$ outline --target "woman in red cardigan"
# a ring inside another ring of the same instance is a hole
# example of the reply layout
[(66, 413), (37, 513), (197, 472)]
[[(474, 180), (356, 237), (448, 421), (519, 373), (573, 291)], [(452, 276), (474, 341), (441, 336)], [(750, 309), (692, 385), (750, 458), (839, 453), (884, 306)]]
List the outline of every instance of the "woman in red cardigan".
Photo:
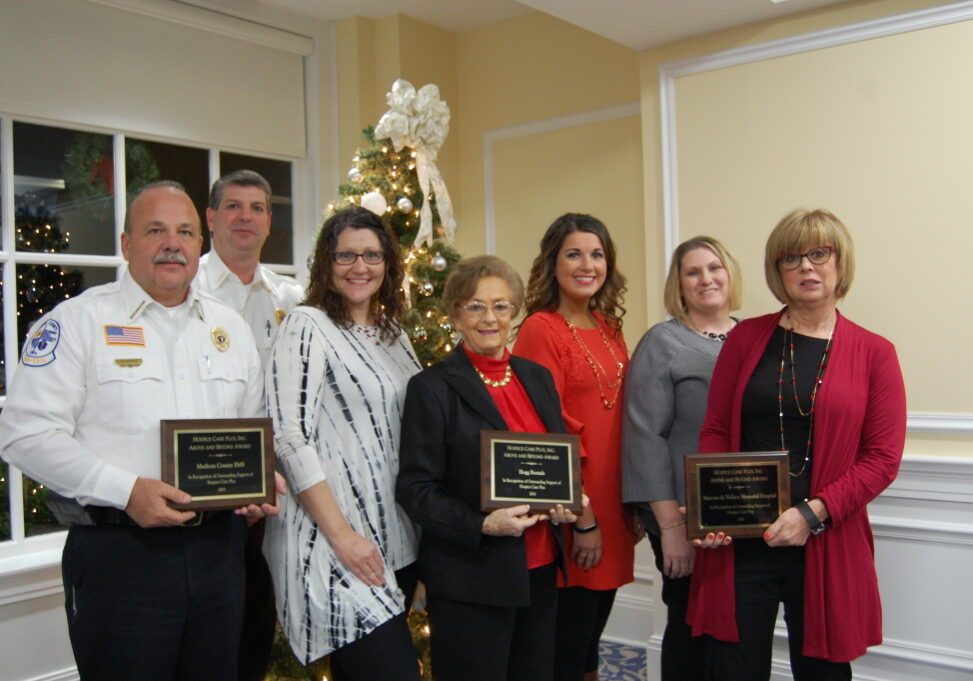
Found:
[(778, 313), (743, 321), (730, 334), (716, 364), (699, 448), (704, 452), (789, 450), (792, 505), (770, 525), (762, 538), (735, 540), (721, 533), (699, 540), (687, 619), (695, 634), (711, 636), (711, 678), (723, 681), (769, 679), (774, 625), (779, 601), (784, 603), (792, 669), (795, 681), (850, 680), (850, 662), (881, 641), (881, 609), (866, 505), (895, 479), (903, 451), (906, 419), (904, 384), (892, 343), (854, 324), (837, 312), (836, 303), (848, 293), (854, 274), (853, 244), (846, 227), (828, 210), (795, 210), (784, 217), (770, 235), (765, 252), (765, 273), (769, 288), (785, 307)]

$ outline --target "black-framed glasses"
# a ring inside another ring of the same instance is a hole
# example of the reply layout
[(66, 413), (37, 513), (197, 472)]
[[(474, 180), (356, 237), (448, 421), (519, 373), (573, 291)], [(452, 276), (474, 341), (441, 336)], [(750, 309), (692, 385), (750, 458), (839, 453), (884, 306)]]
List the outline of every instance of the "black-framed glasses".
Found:
[(473, 301), (465, 305), (459, 306), (464, 310), (472, 317), (476, 318), (480, 318), (484, 316), (488, 309), (492, 309), (496, 317), (501, 319), (509, 317), (514, 313), (515, 307), (511, 302), (505, 301), (498, 301), (490, 305), (480, 301)]
[(832, 245), (826, 245), (813, 248), (803, 253), (790, 253), (782, 255), (776, 259), (776, 263), (784, 270), (793, 270), (798, 268), (805, 257), (814, 265), (820, 265), (824, 264), (829, 260), (834, 249)]
[(346, 266), (354, 264), (359, 256), (366, 265), (377, 265), (383, 263), (385, 258), (384, 252), (380, 251), (366, 251), (363, 253), (357, 253), (349, 251), (344, 251), (340, 252), (335, 252), (332, 256), (333, 261), (337, 264)]

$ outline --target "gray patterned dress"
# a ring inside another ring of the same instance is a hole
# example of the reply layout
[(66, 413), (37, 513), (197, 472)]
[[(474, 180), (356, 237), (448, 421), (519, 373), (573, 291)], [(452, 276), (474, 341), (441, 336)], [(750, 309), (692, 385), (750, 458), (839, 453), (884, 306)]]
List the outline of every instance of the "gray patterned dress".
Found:
[[(289, 495), (281, 498), (281, 515), (268, 521), (263, 549), (273, 576), (281, 625), (298, 659), (308, 663), (358, 639), (404, 610), (393, 572), (416, 560), (417, 535), (414, 528), (394, 499), (401, 417), (407, 382), (421, 367), (404, 333), (389, 345), (380, 341), (374, 327), (340, 328), (319, 308), (299, 306), (285, 319), (277, 334), (266, 376), (269, 411), (274, 423), (277, 463), (289, 486)], [(323, 533), (295, 497), (325, 479), (351, 528), (377, 546), (384, 556), (386, 584), (382, 587), (367, 586), (341, 563)]]

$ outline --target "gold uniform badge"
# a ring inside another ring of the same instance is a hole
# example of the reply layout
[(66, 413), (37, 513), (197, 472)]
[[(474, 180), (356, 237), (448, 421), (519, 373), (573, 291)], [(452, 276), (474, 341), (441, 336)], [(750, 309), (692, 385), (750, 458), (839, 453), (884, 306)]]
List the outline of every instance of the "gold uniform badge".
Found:
[(230, 338), (227, 330), (221, 327), (215, 327), (211, 332), (211, 338), (214, 345), (220, 352), (226, 352), (230, 346)]
[(278, 326), (281, 324), (287, 313), (282, 309), (277, 308), (275, 312), (276, 321)]

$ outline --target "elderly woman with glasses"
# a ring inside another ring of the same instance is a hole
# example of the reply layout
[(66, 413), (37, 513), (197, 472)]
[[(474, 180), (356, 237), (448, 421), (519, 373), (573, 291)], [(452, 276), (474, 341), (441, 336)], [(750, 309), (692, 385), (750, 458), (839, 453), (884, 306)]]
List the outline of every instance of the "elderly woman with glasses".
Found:
[(715, 532), (700, 540), (692, 580), (688, 618), (694, 633), (710, 636), (711, 677), (723, 681), (769, 679), (775, 621), (779, 603), (784, 602), (792, 671), (795, 681), (827, 681), (851, 679), (850, 661), (865, 653), (867, 647), (881, 643), (881, 609), (866, 505), (895, 479), (903, 451), (906, 419), (904, 385), (895, 350), (889, 341), (854, 324), (838, 312), (837, 305), (850, 289), (855, 269), (852, 238), (839, 219), (826, 210), (795, 210), (783, 217), (769, 237), (765, 253), (765, 275), (772, 293), (786, 306), (777, 313), (740, 322), (726, 340), (715, 366), (699, 449), (710, 453), (785, 450), (789, 453), (791, 504), (767, 529), (761, 538), (737, 539)]
[(281, 624), (296, 656), (305, 664), (330, 653), (333, 680), (418, 680), (418, 665), (404, 613), (414, 591), (417, 532), (393, 497), (399, 458), (399, 437), (406, 384), (421, 367), (398, 320), (403, 309), (402, 272), (398, 243), (387, 224), (368, 210), (356, 207), (335, 212), (325, 223), (317, 240), (306, 299), (285, 319), (276, 336), (266, 378), (269, 410), (274, 422), (276, 458), (296, 499), (283, 497), (281, 515), (267, 527), (264, 549), (272, 572)]
[(401, 461), (396, 489), (397, 499), (422, 529), (418, 563), (420, 578), (426, 584), (431, 635), (432, 672), (437, 681), (552, 681), (556, 604), (556, 571), (563, 563), (560, 533), (552, 531), (552, 523), (575, 522), (576, 516), (559, 505), (543, 514), (531, 514), (526, 503), (486, 513), (481, 510), (480, 435), (482, 430), (565, 433), (565, 426), (552, 376), (542, 365), (511, 355), (506, 345), (524, 296), (522, 280), (508, 264), (492, 255), (461, 260), (450, 275), (444, 289), (443, 304), (462, 341), (444, 360), (413, 377), (408, 386), (402, 430)]

